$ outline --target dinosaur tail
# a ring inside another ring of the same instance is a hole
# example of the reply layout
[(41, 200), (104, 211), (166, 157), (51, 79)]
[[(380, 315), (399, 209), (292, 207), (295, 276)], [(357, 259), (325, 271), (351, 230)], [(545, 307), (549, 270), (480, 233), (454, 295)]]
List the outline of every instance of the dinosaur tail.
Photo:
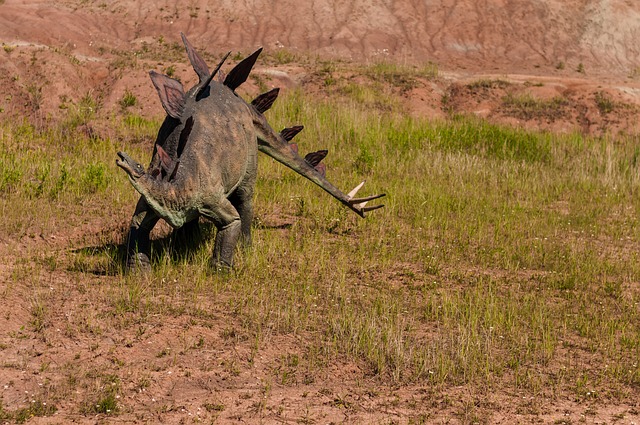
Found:
[[(355, 198), (356, 192), (363, 186), (364, 181), (346, 195), (326, 179), (325, 174), (326, 167), (320, 162), (327, 154), (326, 150), (309, 153), (303, 158), (298, 155), (296, 146), (287, 142), (293, 137), (288, 129), (279, 134), (274, 131), (267, 122), (265, 117), (256, 110), (254, 114), (254, 123), (258, 136), (258, 149), (278, 161), (315, 183), (339, 201), (362, 217), (364, 217), (366, 212), (380, 208), (385, 205), (366, 206), (367, 202), (385, 196), (385, 193), (361, 198)], [(296, 128), (296, 133), (301, 130), (300, 126)]]

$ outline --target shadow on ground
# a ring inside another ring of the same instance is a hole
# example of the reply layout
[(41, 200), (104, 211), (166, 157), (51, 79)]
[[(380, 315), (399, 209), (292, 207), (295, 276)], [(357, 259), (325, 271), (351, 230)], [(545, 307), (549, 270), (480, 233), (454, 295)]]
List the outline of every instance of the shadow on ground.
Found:
[[(215, 227), (210, 223), (200, 223), (196, 222), (192, 225), (186, 225), (179, 229), (174, 230), (166, 236), (151, 240), (151, 262), (152, 266), (168, 258), (172, 262), (188, 262), (193, 260), (203, 243), (214, 238), (215, 234)], [(76, 248), (70, 251), (77, 255), (68, 270), (104, 276), (105, 275), (113, 276), (125, 273), (126, 264), (128, 228), (112, 241), (99, 245)]]

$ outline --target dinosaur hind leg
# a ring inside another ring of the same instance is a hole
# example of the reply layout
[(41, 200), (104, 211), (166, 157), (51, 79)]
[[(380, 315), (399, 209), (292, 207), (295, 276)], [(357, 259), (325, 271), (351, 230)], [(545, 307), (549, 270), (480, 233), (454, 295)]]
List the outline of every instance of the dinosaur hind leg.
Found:
[(221, 197), (219, 201), (204, 207), (201, 211), (202, 215), (213, 221), (217, 229), (215, 245), (210, 263), (211, 267), (217, 270), (226, 270), (232, 267), (234, 251), (241, 234), (241, 221), (239, 213), (228, 199)]
[(253, 218), (253, 187), (249, 185), (249, 189), (243, 188), (238, 188), (229, 198), (230, 201), (239, 213), (241, 224), (242, 243), (243, 247), (251, 247), (251, 226)]
[(159, 220), (159, 218), (146, 202), (143, 197), (140, 197), (131, 221), (127, 244), (126, 270), (131, 271), (150, 271), (151, 267), (150, 262), (150, 232)]

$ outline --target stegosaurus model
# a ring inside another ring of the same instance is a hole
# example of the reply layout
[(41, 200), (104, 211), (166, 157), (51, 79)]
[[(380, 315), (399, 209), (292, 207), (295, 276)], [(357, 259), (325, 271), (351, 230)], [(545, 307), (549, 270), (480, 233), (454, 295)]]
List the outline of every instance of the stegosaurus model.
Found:
[(241, 235), (245, 244), (250, 244), (253, 209), (252, 201), (257, 172), (257, 150), (262, 151), (315, 183), (360, 216), (383, 205), (365, 206), (368, 201), (384, 196), (378, 195), (362, 198), (353, 198), (364, 182), (346, 195), (325, 179), (325, 168), (321, 161), (327, 154), (326, 150), (310, 153), (303, 158), (298, 155), (296, 145), (288, 142), (301, 130), (302, 126), (286, 128), (277, 134), (268, 124), (263, 113), (270, 108), (279, 93), (277, 88), (259, 96), (249, 104), (235, 93), (235, 89), (245, 82), (262, 49), (256, 51), (233, 68), (224, 79), (213, 80), (229, 54), (224, 57), (212, 72), (184, 35), (181, 35), (190, 61), (199, 78), (199, 83), (185, 93), (181, 82), (151, 70), (150, 75), (167, 115), (159, 131), (151, 161), (147, 169), (123, 152), (118, 152), (117, 165), (126, 171), (133, 186), (141, 195), (131, 221), (127, 250), (127, 268), (150, 269), (149, 233), (161, 217), (176, 229), (203, 216), (215, 223), (217, 233), (211, 263), (216, 268), (231, 267), (235, 247)]

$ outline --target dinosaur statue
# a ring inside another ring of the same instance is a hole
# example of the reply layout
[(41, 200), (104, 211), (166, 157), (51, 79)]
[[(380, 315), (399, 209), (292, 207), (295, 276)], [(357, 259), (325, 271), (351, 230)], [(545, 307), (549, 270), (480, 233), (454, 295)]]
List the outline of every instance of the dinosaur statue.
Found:
[(279, 134), (270, 127), (263, 113), (269, 109), (277, 97), (278, 88), (259, 96), (249, 104), (235, 93), (235, 89), (245, 82), (262, 49), (258, 50), (237, 64), (225, 77), (220, 70), (229, 53), (223, 58), (212, 72), (184, 35), (181, 35), (190, 61), (199, 78), (199, 83), (185, 93), (181, 82), (151, 70), (150, 75), (167, 115), (159, 130), (152, 158), (147, 169), (123, 152), (118, 152), (117, 165), (127, 172), (130, 182), (141, 195), (131, 221), (127, 247), (127, 269), (150, 270), (150, 232), (161, 217), (175, 229), (196, 222), (201, 215), (215, 223), (217, 231), (211, 264), (216, 269), (231, 268), (235, 248), (241, 235), (245, 244), (251, 243), (252, 202), (257, 172), (257, 151), (263, 152), (312, 181), (360, 216), (384, 205), (366, 206), (368, 201), (382, 197), (384, 194), (361, 198), (353, 198), (364, 182), (346, 195), (325, 179), (325, 166), (321, 162), (327, 154), (326, 150), (310, 153), (303, 158), (298, 155), (298, 147), (290, 140), (304, 127), (298, 126), (283, 129)]

